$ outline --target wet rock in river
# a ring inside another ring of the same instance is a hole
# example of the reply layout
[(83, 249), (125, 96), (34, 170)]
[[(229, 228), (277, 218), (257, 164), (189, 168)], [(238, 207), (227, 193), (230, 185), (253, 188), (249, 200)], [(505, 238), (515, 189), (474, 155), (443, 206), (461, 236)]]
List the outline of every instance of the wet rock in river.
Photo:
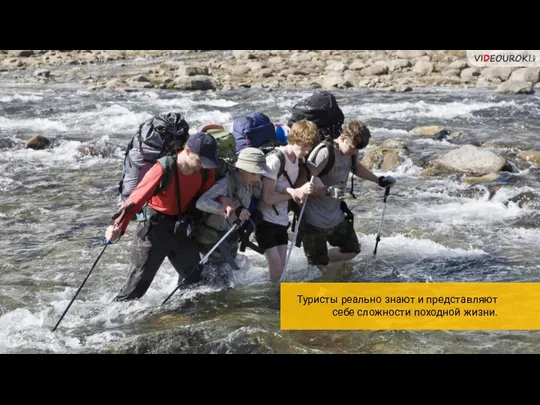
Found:
[(437, 162), (437, 166), (458, 172), (476, 175), (484, 175), (493, 172), (498, 172), (506, 165), (506, 159), (489, 150), (480, 148), (472, 145), (466, 145), (451, 151), (441, 157)]
[(43, 136), (39, 135), (33, 137), (27, 142), (26, 147), (28, 149), (40, 150), (45, 149), (51, 146), (51, 141), (47, 138)]

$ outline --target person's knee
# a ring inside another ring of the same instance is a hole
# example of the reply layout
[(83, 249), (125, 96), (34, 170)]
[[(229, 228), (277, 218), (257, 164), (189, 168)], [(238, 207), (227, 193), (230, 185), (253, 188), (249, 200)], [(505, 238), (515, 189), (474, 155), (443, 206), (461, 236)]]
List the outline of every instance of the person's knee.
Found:
[(309, 264), (312, 265), (325, 265), (329, 262), (327, 246), (327, 241), (323, 233), (317, 232), (312, 232), (310, 233), (304, 233), (302, 237), (302, 243), (304, 248), (304, 252)]
[(312, 250), (304, 248), (305, 255), (307, 259), (309, 265), (313, 265), (318, 266), (318, 265), (323, 266), (327, 265), (329, 263), (329, 259), (328, 255), (327, 250)]
[(358, 238), (351, 221), (345, 220), (337, 226), (329, 237), (329, 241), (332, 246), (338, 246), (340, 253), (346, 254), (350, 254), (352, 257), (356, 257), (361, 251), (361, 246), (359, 242)]
[(354, 255), (351, 257), (356, 257), (361, 251), (361, 246), (359, 242), (355, 242), (353, 243), (349, 243), (346, 245), (342, 247), (340, 247), (340, 252), (345, 254), (349, 254)]

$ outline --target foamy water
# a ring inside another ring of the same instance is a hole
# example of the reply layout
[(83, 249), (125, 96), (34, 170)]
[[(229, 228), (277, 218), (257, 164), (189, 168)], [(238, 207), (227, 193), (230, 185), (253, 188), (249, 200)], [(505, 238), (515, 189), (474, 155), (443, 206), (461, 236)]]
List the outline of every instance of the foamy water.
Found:
[[(264, 256), (250, 250), (239, 254), (241, 270), (234, 272), (232, 290), (203, 285), (178, 292), (163, 309), (160, 304), (176, 286), (177, 274), (166, 259), (147, 294), (139, 302), (112, 303), (126, 276), (134, 224), (119, 243), (108, 247), (56, 332), (50, 332), (101, 251), (104, 231), (116, 207), (116, 191), (125, 146), (143, 120), (162, 111), (181, 110), (194, 131), (212, 121), (230, 128), (234, 117), (257, 110), (267, 113), (274, 121), (287, 121), (291, 107), (307, 92), (246, 90), (223, 93), (207, 92), (182, 93), (152, 90), (129, 93), (92, 92), (75, 88), (0, 88), (0, 176), (0, 255), (0, 352), (88, 352), (122, 348), (125, 342), (138, 336), (138, 331), (171, 330), (187, 325), (203, 330), (208, 340), (233, 353), (244, 336), (267, 334), (289, 348), (303, 352), (361, 352), (358, 339), (345, 340), (345, 347), (337, 347), (330, 335), (321, 334), (324, 344), (311, 344), (300, 335), (280, 341), (279, 318)], [(425, 94), (335, 91), (348, 119), (363, 119), (371, 126), (374, 140), (396, 139), (405, 141), (410, 151), (393, 171), (375, 173), (394, 176), (398, 181), (387, 202), (377, 257), (372, 257), (383, 208), (383, 190), (372, 183), (355, 181), (358, 200), (351, 201), (362, 251), (353, 261), (339, 265), (341, 280), (398, 281), (471, 281), (538, 280), (540, 268), (532, 258), (540, 254), (539, 229), (518, 224), (536, 213), (535, 209), (507, 201), (523, 192), (538, 191), (538, 171), (533, 167), (510, 175), (494, 195), (487, 186), (477, 186), (477, 192), (466, 194), (472, 188), (459, 178), (424, 178), (418, 157), (428, 153), (433, 159), (467, 142), (483, 142), (495, 139), (528, 141), (533, 147), (539, 141), (530, 134), (539, 133), (538, 97), (496, 97), (484, 91), (459, 92), (426, 90)], [(388, 344), (381, 352), (460, 352), (451, 337), (411, 333), (402, 339), (383, 334), (365, 338)], [(540, 348), (528, 335), (519, 335), (522, 344), (512, 347), (504, 340), (485, 344), (485, 334), (470, 332), (464, 352), (480, 347), (497, 352)], [(327, 277), (318, 269), (308, 266), (302, 248), (294, 248), (286, 281), (316, 281)], [(466, 141), (436, 140), (411, 134), (415, 125), (442, 125), (469, 132)], [(54, 140), (54, 148), (37, 151), (22, 148), (32, 135), (44, 135)], [(90, 145), (96, 153), (84, 154), (80, 149)], [(164, 313), (170, 314), (171, 320), (163, 320)], [(512, 121), (512, 117), (519, 117), (519, 125)]]

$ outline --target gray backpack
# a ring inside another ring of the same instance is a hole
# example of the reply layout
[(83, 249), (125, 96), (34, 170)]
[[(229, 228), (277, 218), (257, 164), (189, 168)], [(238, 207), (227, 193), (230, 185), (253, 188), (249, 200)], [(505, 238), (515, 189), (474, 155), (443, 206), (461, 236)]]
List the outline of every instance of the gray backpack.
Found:
[(182, 149), (189, 136), (189, 126), (180, 113), (170, 113), (159, 114), (151, 118), (140, 125), (138, 130), (127, 146), (124, 161), (122, 177), (119, 184), (118, 190), (122, 200), (126, 200), (144, 176), (157, 160), (165, 156), (174, 156), (178, 150)]

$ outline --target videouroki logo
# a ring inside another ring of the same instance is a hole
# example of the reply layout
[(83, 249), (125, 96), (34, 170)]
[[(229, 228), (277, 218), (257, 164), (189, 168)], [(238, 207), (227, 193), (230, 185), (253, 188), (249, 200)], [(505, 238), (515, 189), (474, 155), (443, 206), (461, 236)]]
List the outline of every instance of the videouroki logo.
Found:
[(540, 67), (540, 50), (467, 50), (467, 60), (470, 66), (479, 67)]

